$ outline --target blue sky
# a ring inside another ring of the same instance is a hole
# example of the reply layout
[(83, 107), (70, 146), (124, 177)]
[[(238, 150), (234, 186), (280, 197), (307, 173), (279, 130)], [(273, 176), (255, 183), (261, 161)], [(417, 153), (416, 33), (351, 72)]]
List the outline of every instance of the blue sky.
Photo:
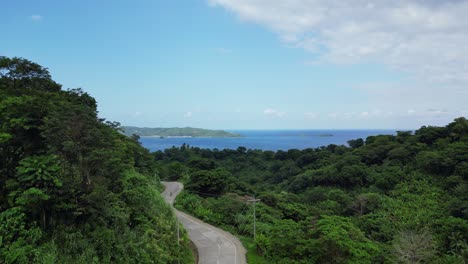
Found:
[(465, 1), (448, 2), (443, 5), (430, 1), (391, 1), (392, 6), (369, 6), (366, 1), (350, 1), (354, 6), (341, 6), (340, 1), (318, 1), (300, 0), (291, 2), (252, 0), (192, 0), (176, 1), (150, 0), (128, 1), (58, 1), (19, 0), (2, 3), (0, 21), (2, 32), (0, 55), (24, 57), (49, 68), (54, 78), (66, 88), (82, 88), (98, 100), (100, 116), (127, 125), (158, 127), (187, 126), (229, 129), (416, 128), (422, 125), (444, 125), (456, 117), (468, 115), (467, 39), (464, 35), (467, 6)]

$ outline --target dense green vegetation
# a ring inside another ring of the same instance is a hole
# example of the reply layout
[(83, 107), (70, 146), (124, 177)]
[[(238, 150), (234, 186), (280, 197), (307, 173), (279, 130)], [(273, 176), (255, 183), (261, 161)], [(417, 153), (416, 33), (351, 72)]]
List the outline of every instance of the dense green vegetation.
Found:
[(197, 128), (188, 127), (180, 128), (174, 127), (176, 128), (148, 128), (144, 127), (144, 128), (128, 126), (123, 126), (122, 128), (124, 133), (129, 136), (135, 135), (142, 136), (163, 136), (161, 137), (171, 136), (184, 137), (182, 136), (193, 137), (239, 137), (240, 135), (233, 133), (221, 130), (213, 130)]
[[(0, 57), (0, 263), (163, 263), (192, 262), (187, 235), (183, 234), (179, 247), (176, 240), (176, 221), (170, 208), (160, 196), (159, 177), (186, 182), (186, 190), (178, 197), (176, 206), (206, 221), (222, 227), (240, 236), (249, 247), (249, 263), (466, 263), (468, 256), (468, 121), (461, 117), (444, 127), (423, 127), (413, 133), (402, 131), (394, 135), (383, 135), (351, 140), (348, 146), (331, 145), (314, 149), (279, 151), (248, 150), (242, 147), (235, 150), (212, 150), (195, 148), (184, 145), (151, 154), (138, 143), (138, 137), (124, 137), (118, 123), (108, 122), (97, 117), (96, 101), (80, 89), (62, 90), (60, 85), (53, 81), (47, 69), (24, 59)], [(256, 204), (257, 236), (253, 242), (253, 209), (251, 199), (255, 197), (262, 200)]]
[[(248, 150), (242, 147), (235, 150), (212, 150), (183, 146), (153, 153), (162, 168), (162, 175), (167, 179), (185, 181), (187, 190), (177, 198), (177, 206), (205, 221), (215, 224), (244, 237), (253, 237), (252, 204), (246, 201), (254, 196), (262, 200), (256, 205), (257, 225), (257, 237), (255, 241), (257, 253), (266, 263), (466, 263), (468, 256), (468, 121), (464, 118), (459, 118), (444, 127), (423, 127), (413, 133), (402, 131), (394, 135), (382, 135), (349, 141), (349, 146), (331, 145), (314, 149), (279, 151)], [(252, 257), (250, 252), (249, 262), (260, 263)]]
[(182, 236), (181, 245), (177, 246), (176, 221), (172, 211), (159, 194), (161, 188), (153, 157), (135, 139), (120, 134), (118, 124), (97, 118), (96, 101), (80, 89), (62, 91), (60, 85), (53, 81), (47, 69), (24, 59), (0, 57), (0, 263), (176, 263), (179, 257), (183, 264), (193, 262), (186, 233)]

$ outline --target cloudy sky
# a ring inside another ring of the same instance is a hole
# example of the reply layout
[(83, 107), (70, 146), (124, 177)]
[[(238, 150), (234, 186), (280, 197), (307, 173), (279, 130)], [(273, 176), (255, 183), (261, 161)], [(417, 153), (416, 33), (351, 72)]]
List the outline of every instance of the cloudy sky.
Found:
[(100, 116), (128, 125), (147, 126), (189, 126), (230, 129), (359, 128), (416, 128), (422, 125), (444, 125), (459, 116), (468, 116), (468, 1), (407, 0), (379, 1), (347, 0), (192, 0), (176, 1), (150, 0), (128, 1), (99, 1), (20, 0), (5, 2), (0, 6), (2, 35), (0, 55), (25, 57), (49, 68), (54, 78), (66, 88), (81, 87), (98, 99)]

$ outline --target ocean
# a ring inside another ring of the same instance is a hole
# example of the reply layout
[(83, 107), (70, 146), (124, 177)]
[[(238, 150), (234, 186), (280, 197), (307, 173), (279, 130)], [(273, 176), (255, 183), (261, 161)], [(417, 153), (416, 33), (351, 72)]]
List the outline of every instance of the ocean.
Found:
[(241, 135), (241, 137), (224, 138), (204, 137), (167, 137), (163, 138), (155, 137), (140, 137), (140, 143), (151, 151), (163, 150), (174, 146), (179, 147), (184, 143), (190, 146), (211, 149), (236, 149), (241, 146), (251, 149), (270, 150), (274, 151), (279, 150), (299, 149), (314, 148), (331, 144), (342, 145), (347, 145), (347, 141), (353, 139), (361, 138), (365, 139), (366, 137), (381, 134), (392, 135), (396, 134), (396, 130), (229, 130), (229, 132), (233, 132)]

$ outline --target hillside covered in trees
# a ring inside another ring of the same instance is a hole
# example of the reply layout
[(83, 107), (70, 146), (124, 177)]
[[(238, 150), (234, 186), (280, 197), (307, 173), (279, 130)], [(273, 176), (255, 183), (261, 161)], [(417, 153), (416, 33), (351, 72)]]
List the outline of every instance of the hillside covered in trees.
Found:
[(0, 263), (176, 263), (180, 259), (182, 263), (193, 263), (186, 234), (182, 235), (181, 246), (177, 246), (176, 221), (172, 211), (159, 194), (161, 188), (153, 156), (134, 139), (120, 134), (118, 124), (97, 118), (96, 102), (91, 96), (79, 89), (62, 90), (60, 85), (53, 81), (47, 69), (24, 59), (0, 57)]
[(165, 128), (152, 128), (142, 127), (126, 126), (122, 126), (123, 133), (129, 136), (135, 135), (142, 136), (149, 136), (172, 137), (239, 137), (240, 135), (235, 133), (229, 132), (222, 130), (214, 130), (198, 128), (189, 127), (177, 128), (179, 127)]
[(468, 121), (464, 118), (458, 118), (444, 127), (422, 127), (414, 132), (401, 131), (394, 135), (382, 135), (348, 141), (350, 146), (334, 145), (312, 149), (281, 151), (274, 152), (270, 151), (250, 150), (240, 147), (236, 150), (202, 149), (185, 145), (153, 153), (162, 169), (162, 176), (171, 180), (180, 180), (186, 182), (186, 190), (176, 201), (178, 207), (202, 219), (245, 237), (253, 237), (253, 206), (246, 201), (255, 197), (261, 199), (256, 208), (257, 223), (256, 256), (248, 258), (251, 263), (466, 263), (468, 258)]

